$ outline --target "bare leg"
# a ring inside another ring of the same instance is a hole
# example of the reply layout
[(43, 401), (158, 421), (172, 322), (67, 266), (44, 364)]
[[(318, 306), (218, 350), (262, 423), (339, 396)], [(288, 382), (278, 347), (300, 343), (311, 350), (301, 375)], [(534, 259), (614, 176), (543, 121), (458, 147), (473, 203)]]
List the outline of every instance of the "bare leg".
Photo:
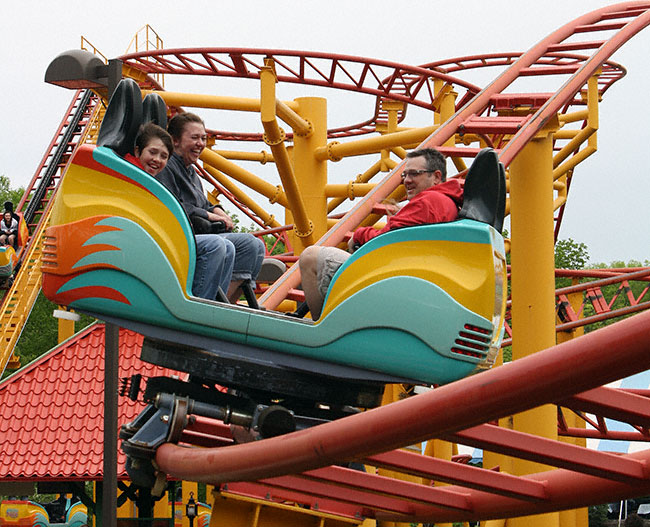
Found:
[(7, 240), (9, 245), (12, 245), (10, 246), (15, 247), (15, 236), (16, 235), (13, 234), (9, 235), (8, 240)]
[(4, 246), (5, 244), (6, 246), (7, 236), (5, 234), (1, 234), (3, 235), (0, 235), (0, 245)]
[(316, 246), (310, 246), (300, 255), (299, 264), (301, 273), (303, 290), (305, 294), (305, 298), (313, 320), (317, 320), (320, 316), (322, 311), (324, 299), (320, 293), (318, 286), (317, 268), (318, 266), (318, 254), (321, 248)]

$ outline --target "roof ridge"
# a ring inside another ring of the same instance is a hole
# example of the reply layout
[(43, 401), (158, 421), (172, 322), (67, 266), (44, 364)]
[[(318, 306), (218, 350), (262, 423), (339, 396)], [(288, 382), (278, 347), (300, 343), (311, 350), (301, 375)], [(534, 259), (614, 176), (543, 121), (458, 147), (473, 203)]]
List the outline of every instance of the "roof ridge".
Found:
[(97, 320), (90, 324), (64, 341), (56, 345), (48, 351), (44, 353), (34, 360), (19, 369), (0, 382), (0, 392), (6, 387), (24, 376), (42, 364), (53, 358), (60, 353), (62, 353), (69, 347), (73, 346), (82, 339), (87, 337), (89, 333), (93, 333), (104, 327), (104, 323)]

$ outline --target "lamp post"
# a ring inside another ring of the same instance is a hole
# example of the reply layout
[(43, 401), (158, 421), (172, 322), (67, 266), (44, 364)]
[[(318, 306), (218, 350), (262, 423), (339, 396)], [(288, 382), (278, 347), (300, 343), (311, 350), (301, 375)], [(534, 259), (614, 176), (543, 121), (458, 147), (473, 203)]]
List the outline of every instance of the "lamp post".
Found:
[(188, 501), (186, 505), (186, 515), (189, 520), (190, 527), (193, 527), (194, 518), (196, 518), (197, 514), (197, 504), (195, 500), (194, 501), (194, 496), (193, 492), (190, 492), (190, 496)]

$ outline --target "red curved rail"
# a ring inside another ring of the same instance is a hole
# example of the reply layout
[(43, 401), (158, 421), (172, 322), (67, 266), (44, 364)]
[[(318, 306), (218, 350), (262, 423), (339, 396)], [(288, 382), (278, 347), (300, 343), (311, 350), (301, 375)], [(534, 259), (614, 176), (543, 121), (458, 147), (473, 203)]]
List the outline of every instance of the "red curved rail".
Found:
[[(236, 48), (183, 48), (133, 53), (119, 57), (124, 63), (150, 75), (157, 74), (199, 75), (212, 76), (257, 79), (266, 58), (273, 58), (278, 81), (339, 89), (377, 96), (374, 118), (360, 123), (328, 130), (328, 137), (334, 138), (375, 132), (374, 124), (382, 120), (381, 99), (397, 100), (433, 111), (436, 100), (430, 80), (439, 79), (454, 86), (458, 91), (477, 94), (480, 88), (468, 82), (438, 71), (388, 61), (344, 55), (314, 52), (281, 50)], [(262, 141), (262, 134), (214, 131), (216, 140)], [(399, 120), (403, 120), (404, 112), (400, 112)]]
[[(650, 368), (650, 341), (646, 338), (650, 327), (650, 311), (565, 343), (509, 364), (393, 404), (306, 430), (263, 441), (218, 448), (192, 449), (166, 444), (157, 449), (156, 462), (163, 471), (175, 477), (214, 483), (277, 477), (288, 474), (318, 469), (344, 460), (361, 459), (432, 438), (464, 437), (464, 441), (487, 441), (493, 433), (485, 423), (544, 404), (562, 402), (578, 395), (596, 405), (599, 386)], [(487, 496), (485, 490), (461, 489), (468, 504), (452, 514), (448, 509), (412, 505), (411, 521), (451, 521), (455, 519), (502, 517), (563, 509), (569, 501), (572, 507), (598, 503), (601, 495), (642, 495), (650, 490), (650, 475), (643, 460), (650, 461), (650, 449), (639, 456), (616, 456), (493, 427), (509, 436), (507, 447), (511, 453), (519, 443), (522, 457), (565, 468), (550, 474), (530, 476), (533, 480), (546, 480), (543, 493), (535, 497)], [(650, 400), (628, 394), (627, 399), (644, 405), (629, 411), (632, 422), (650, 423)], [(414, 467), (426, 467), (426, 458), (417, 456), (421, 460)], [(445, 487), (444, 493), (460, 493), (459, 489)], [(582, 368), (564, 368), (564, 364), (580, 364)], [(571, 493), (560, 498), (564, 489), (573, 487)], [(476, 478), (469, 474), (468, 485)], [(519, 478), (524, 486), (528, 478)], [(273, 479), (264, 482), (273, 486)]]

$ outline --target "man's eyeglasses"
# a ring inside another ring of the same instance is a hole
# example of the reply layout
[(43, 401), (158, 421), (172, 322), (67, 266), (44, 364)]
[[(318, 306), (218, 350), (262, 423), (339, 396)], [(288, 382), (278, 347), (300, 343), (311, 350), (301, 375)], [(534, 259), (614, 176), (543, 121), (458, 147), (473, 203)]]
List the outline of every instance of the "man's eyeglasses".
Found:
[(418, 170), (413, 169), (409, 170), (406, 170), (401, 173), (401, 179), (404, 180), (408, 177), (412, 179), (424, 173), (429, 173), (433, 172), (433, 171), (425, 169), (420, 169)]

